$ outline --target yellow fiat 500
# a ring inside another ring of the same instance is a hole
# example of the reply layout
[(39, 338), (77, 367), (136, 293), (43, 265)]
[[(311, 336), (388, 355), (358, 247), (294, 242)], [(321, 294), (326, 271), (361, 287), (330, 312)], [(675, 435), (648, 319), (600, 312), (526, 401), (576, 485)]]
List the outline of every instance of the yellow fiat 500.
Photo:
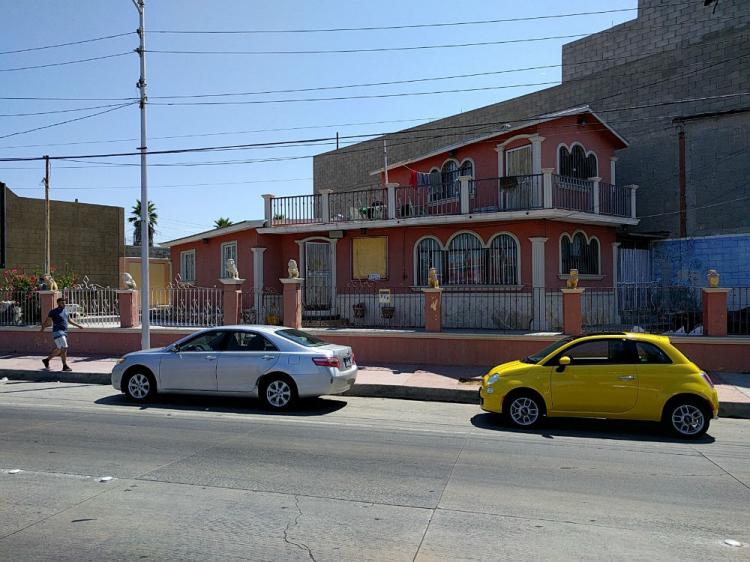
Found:
[(499, 365), (484, 376), (480, 393), (480, 406), (485, 411), (503, 414), (510, 424), (527, 429), (539, 424), (544, 417), (581, 417), (660, 421), (679, 437), (696, 438), (707, 432), (711, 418), (717, 417), (719, 405), (717, 393), (709, 376), (672, 345), (667, 337), (634, 333), (609, 333), (562, 339), (523, 359)]

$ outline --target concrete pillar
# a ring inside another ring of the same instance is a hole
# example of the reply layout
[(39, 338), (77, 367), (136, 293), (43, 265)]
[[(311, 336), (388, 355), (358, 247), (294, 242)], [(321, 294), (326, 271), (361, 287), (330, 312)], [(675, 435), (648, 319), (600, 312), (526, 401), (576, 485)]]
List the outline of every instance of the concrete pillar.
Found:
[(497, 157), (498, 167), (498, 177), (505, 177), (504, 160), (504, 153), (505, 149), (503, 145), (498, 144), (495, 149), (498, 155)]
[(619, 259), (620, 253), (619, 251), (621, 243), (619, 242), (611, 242), (612, 250), (612, 258), (613, 262), (612, 273), (612, 284), (614, 297), (613, 301), (614, 307), (613, 315), (615, 324), (620, 324), (619, 305), (618, 283), (619, 273)]
[(423, 288), (424, 298), (424, 307), (425, 329), (428, 332), (442, 332), (442, 288)]
[(616, 185), (616, 163), (618, 159), (619, 158), (612, 156), (614, 157), (610, 157), (610, 179), (609, 183), (613, 185)]
[(553, 204), (553, 190), (552, 175), (556, 170), (553, 168), (545, 168), (542, 170), (543, 178), (543, 208), (552, 208)]
[(631, 189), (631, 205), (630, 214), (631, 218), (637, 218), (636, 197), (636, 192), (639, 186), (634, 184), (632, 184), (625, 187)]
[(234, 325), (240, 323), (241, 309), (241, 287), (245, 280), (243, 279), (222, 278), (220, 281), (223, 285), (223, 325)]
[(474, 177), (471, 176), (459, 176), (460, 188), (460, 208), (461, 214), (470, 214), (470, 183)]
[(57, 307), (57, 299), (63, 295), (58, 291), (42, 290), (38, 291), (40, 303), (41, 315), (41, 322), (43, 323), (46, 318), (49, 311)]
[(729, 288), (704, 288), (702, 297), (703, 299), (703, 333), (707, 336), (727, 336), (727, 303)]
[(538, 135), (534, 135), (528, 138), (531, 143), (532, 149), (532, 174), (542, 174), (542, 142), (546, 139)]
[(563, 332), (567, 335), (580, 335), (582, 331), (582, 316), (581, 305), (583, 288), (578, 288), (574, 289), (561, 289), (563, 296)]
[(533, 328), (538, 331), (547, 329), (546, 312), (545, 308), (546, 302), (544, 296), (546, 284), (545, 279), (545, 249), (546, 237), (532, 237), (528, 239), (532, 242), (532, 294), (533, 316)]
[(272, 226), (272, 200), (275, 196), (272, 194), (263, 194), (262, 197), (264, 200), (264, 218), (267, 226)]
[(283, 301), (284, 317), (283, 322), (285, 326), (296, 329), (301, 329), (302, 325), (302, 301), (301, 290), (302, 278), (291, 279), (287, 278), (283, 278), (279, 280), (283, 285)]
[(138, 290), (117, 290), (120, 319), (120, 327), (127, 328), (138, 326), (140, 323), (139, 314), (140, 294)]
[(396, 219), (396, 189), (400, 185), (397, 183), (386, 183), (387, 195), (387, 219)]
[(267, 248), (262, 247), (255, 247), (250, 249), (253, 255), (253, 306), (256, 312), (257, 323), (263, 323), (260, 318), (261, 318), (262, 293), (264, 285), (264, 257), (263, 255)]
[(321, 218), (323, 223), (330, 222), (330, 195), (334, 191), (330, 189), (325, 189), (320, 191), (321, 197)]
[(588, 179), (593, 182), (593, 214), (600, 214), (600, 187), (601, 177), (593, 177)]

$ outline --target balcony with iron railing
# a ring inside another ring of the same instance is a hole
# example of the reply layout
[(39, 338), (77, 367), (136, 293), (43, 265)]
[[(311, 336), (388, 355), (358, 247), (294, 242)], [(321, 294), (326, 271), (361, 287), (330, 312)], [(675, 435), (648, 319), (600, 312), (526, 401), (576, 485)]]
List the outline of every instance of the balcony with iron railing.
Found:
[(409, 219), (425, 222), (431, 217), (458, 217), (469, 214), (473, 217), (502, 218), (503, 214), (522, 212), (541, 218), (549, 218), (562, 211), (607, 218), (607, 222), (636, 224), (636, 185), (616, 185), (603, 182), (598, 178), (583, 179), (555, 174), (547, 168), (541, 174), (474, 179), (469, 176), (452, 175), (444, 178), (440, 186), (429, 185), (407, 186), (392, 184), (380, 188), (356, 191), (334, 192), (328, 189), (316, 194), (281, 197), (264, 195), (266, 224), (270, 227), (297, 227), (303, 225), (383, 222), (383, 226)]

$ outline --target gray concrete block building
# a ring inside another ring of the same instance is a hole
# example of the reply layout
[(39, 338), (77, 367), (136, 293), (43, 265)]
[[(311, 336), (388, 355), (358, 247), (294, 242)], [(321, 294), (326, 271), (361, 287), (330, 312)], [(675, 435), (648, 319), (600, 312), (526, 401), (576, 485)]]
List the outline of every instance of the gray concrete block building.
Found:
[[(389, 161), (401, 161), (493, 131), (507, 123), (587, 104), (627, 138), (631, 146), (618, 154), (616, 184), (639, 184), (637, 213), (641, 220), (635, 231), (674, 238), (750, 233), (750, 94), (750, 0), (720, 0), (705, 7), (704, 0), (639, 0), (637, 18), (628, 22), (565, 45), (562, 51), (562, 81), (561, 85), (387, 135)], [(379, 179), (369, 174), (382, 166), (382, 137), (314, 157), (314, 190), (350, 191), (376, 185)]]

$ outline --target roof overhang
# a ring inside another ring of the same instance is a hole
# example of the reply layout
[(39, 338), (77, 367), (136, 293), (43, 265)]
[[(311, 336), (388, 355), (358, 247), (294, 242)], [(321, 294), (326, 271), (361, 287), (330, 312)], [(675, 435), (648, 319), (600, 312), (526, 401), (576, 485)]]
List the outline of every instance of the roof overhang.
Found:
[[(391, 170), (420, 161), (472, 144), (480, 142), (499, 136), (564, 117), (585, 114), (590, 114), (598, 121), (618, 140), (622, 143), (622, 149), (630, 145), (616, 130), (609, 125), (587, 105), (542, 115), (533, 120), (517, 121), (518, 125), (511, 125), (512, 122), (507, 123), (499, 130), (488, 133), (463, 141), (449, 145), (440, 148), (410, 159), (397, 162), (389, 165), (386, 169)], [(383, 173), (386, 168), (384, 167), (370, 172), (371, 177)]]
[(265, 225), (265, 220), (257, 220), (253, 221), (243, 221), (224, 228), (214, 229), (186, 237), (160, 243), (160, 246), (171, 248), (171, 247), (221, 236), (247, 230), (260, 228)]

